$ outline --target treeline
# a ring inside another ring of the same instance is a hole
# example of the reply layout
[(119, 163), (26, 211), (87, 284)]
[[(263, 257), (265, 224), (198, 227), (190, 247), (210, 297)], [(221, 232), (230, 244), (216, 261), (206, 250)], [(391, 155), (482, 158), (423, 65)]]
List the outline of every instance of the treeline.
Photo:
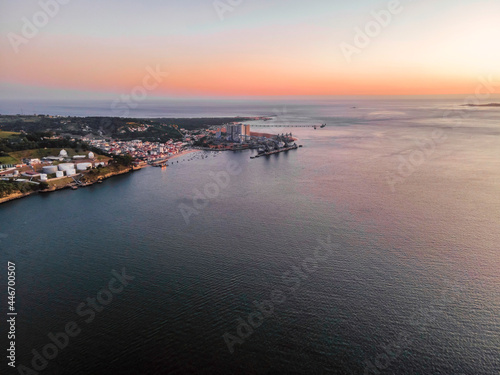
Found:
[(5, 138), (0, 138), (0, 156), (6, 156), (11, 152), (44, 148), (71, 148), (80, 149), (84, 151), (92, 151), (99, 154), (103, 152), (85, 142), (77, 140), (73, 141), (69, 138), (53, 139), (49, 139), (53, 134), (49, 132), (34, 132), (36, 133), (22, 134)]
[(124, 166), (128, 167), (132, 166), (134, 159), (131, 155), (127, 154), (123, 155), (114, 155), (112, 161), (112, 163), (116, 163), (115, 164)]
[[(50, 131), (56, 134), (69, 134), (83, 136), (91, 134), (104, 136), (122, 140), (133, 139), (138, 139), (152, 141), (165, 141), (170, 138), (175, 139), (182, 139), (181, 135), (172, 125), (192, 131), (193, 130), (207, 128), (210, 126), (221, 126), (228, 123), (248, 121), (249, 118), (238, 117), (212, 118), (159, 118), (149, 119), (133, 118), (111, 117), (61, 117), (53, 118), (45, 116), (0, 116), (1, 126), (1, 130), (20, 132), (33, 133)], [(151, 127), (144, 132), (132, 132), (128, 130), (132, 123), (149, 125)]]
[(221, 126), (229, 123), (236, 122), (244, 122), (250, 120), (249, 118), (237, 117), (221, 117), (219, 118), (164, 118), (152, 119), (158, 122), (166, 124), (174, 124), (181, 128), (188, 130), (205, 129), (211, 126)]
[(35, 191), (46, 189), (49, 185), (45, 182), (41, 182), (39, 185), (22, 182), (0, 181), (0, 198), (6, 197), (6, 196), (17, 193), (21, 193), (26, 194)]

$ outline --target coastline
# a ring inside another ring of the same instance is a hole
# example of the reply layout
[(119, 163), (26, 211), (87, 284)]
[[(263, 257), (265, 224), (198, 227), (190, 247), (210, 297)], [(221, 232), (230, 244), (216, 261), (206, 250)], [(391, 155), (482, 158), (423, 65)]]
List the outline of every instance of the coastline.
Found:
[[(88, 187), (112, 177), (137, 171), (150, 166), (151, 165), (143, 165), (145, 166), (125, 167), (117, 170), (111, 171), (105, 174), (92, 176), (88, 174), (83, 175), (80, 180), (82, 184), (77, 184), (74, 180), (63, 185), (55, 185), (44, 190), (34, 191), (27, 193), (16, 193), (0, 198), (0, 204), (30, 196), (36, 194), (45, 194), (54, 192), (60, 190), (76, 187)], [(168, 158), (167, 161), (179, 157), (195, 152), (200, 151), (195, 149), (188, 149), (190, 150), (185, 150)]]
[[(81, 184), (76, 185), (75, 183), (71, 183), (63, 187), (64, 188), (73, 186), (84, 187), (90, 186), (96, 183), (102, 182), (102, 181), (111, 177), (128, 173), (138, 170), (143, 169), (140, 167), (135, 168), (133, 167), (124, 167), (123, 169), (119, 169), (115, 171), (111, 171), (102, 175), (92, 176), (90, 173), (84, 174), (80, 180)], [(96, 171), (94, 170), (88, 172)], [(54, 190), (59, 190), (58, 188)], [(48, 191), (43, 191), (46, 192)]]
[(45, 194), (54, 192), (60, 190), (67, 189), (71, 188), (75, 186), (80, 187), (87, 187), (101, 182), (106, 179), (119, 175), (125, 174), (142, 169), (142, 167), (132, 167), (110, 172), (99, 176), (95, 176), (95, 178), (89, 179), (87, 178), (82, 184), (78, 185), (73, 181), (64, 185), (50, 187), (44, 190), (34, 191), (27, 193), (16, 193), (0, 198), (0, 204), (19, 199), (24, 198), (36, 194)]
[(0, 204), (15, 200), (20, 199), (37, 193), (39, 192), (31, 192), (27, 193), (17, 193), (11, 194), (7, 196), (0, 198)]
[(186, 155), (191, 153), (200, 151), (201, 150), (192, 149), (188, 149), (190, 150), (185, 150), (166, 159), (167, 161), (173, 159), (177, 158), (178, 157)]
[[(60, 190), (72, 188), (75, 189), (79, 187), (85, 187), (93, 185), (97, 183), (101, 183), (102, 181), (115, 176), (133, 172), (152, 165), (148, 164), (147, 165), (126, 167), (117, 165), (110, 167), (114, 169), (104, 174), (99, 174), (99, 170), (93, 169), (84, 174), (80, 174), (80, 178), (78, 182), (72, 179), (66, 183), (61, 185), (55, 184), (44, 190), (34, 191), (26, 193), (16, 193), (0, 198), (0, 204), (30, 196), (39, 193), (43, 194), (50, 193)], [(162, 161), (165, 162), (193, 153), (200, 151), (212, 151), (214, 150), (194, 149), (187, 149), (177, 154), (173, 155)], [(276, 136), (275, 134), (256, 132), (251, 132), (251, 135), (261, 137), (272, 138)], [(295, 142), (299, 138), (292, 137)], [(218, 150), (221, 151), (232, 151), (230, 150)]]

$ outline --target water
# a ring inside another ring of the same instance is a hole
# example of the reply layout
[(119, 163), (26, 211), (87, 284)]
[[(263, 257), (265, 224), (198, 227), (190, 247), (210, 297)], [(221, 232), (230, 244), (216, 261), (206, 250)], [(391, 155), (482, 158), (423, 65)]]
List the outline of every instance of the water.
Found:
[[(273, 128), (274, 132), (292, 131), (304, 148), (266, 158), (250, 159), (251, 152), (223, 153), (203, 159), (191, 153), (166, 169), (150, 168), (88, 188), (32, 197), (0, 205), (1, 262), (14, 261), (17, 267), (17, 363), (31, 367), (32, 348), (41, 352), (51, 332), (61, 332), (68, 322), (75, 321), (81, 330), (41, 373), (54, 374), (94, 374), (239, 373), (256, 374), (301, 373), (494, 374), (500, 373), (500, 302), (499, 281), (500, 165), (499, 161), (500, 111), (490, 107), (459, 112), (460, 99), (435, 101), (385, 100), (368, 101), (278, 102), (261, 107), (243, 106), (243, 113), (235, 113), (234, 103), (225, 107), (211, 106), (210, 113), (221, 115), (278, 115), (273, 121), (280, 124), (327, 123), (326, 129), (298, 128)], [(123, 270), (134, 278), (90, 323), (76, 313), (77, 306), (108, 286), (113, 270)], [(236, 337), (238, 325), (258, 310), (253, 301), (262, 302), (278, 296), (276, 289), (286, 301), (273, 304), (273, 314), (260, 321), (253, 314), (254, 332), (234, 345), (232, 355), (223, 337), (226, 332)], [(212, 176), (226, 170), (230, 162), (237, 163), (237, 171), (215, 191)], [(192, 205), (197, 190), (212, 194), (207, 207)], [(331, 242), (330, 252), (313, 262), (319, 241)], [(197, 209), (185, 222), (181, 209)], [(0, 299), (7, 301), (3, 288)]]

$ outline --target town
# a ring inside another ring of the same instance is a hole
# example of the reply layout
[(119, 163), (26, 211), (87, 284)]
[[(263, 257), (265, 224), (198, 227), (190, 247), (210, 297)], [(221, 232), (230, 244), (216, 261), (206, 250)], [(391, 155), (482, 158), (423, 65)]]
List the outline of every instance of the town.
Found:
[[(278, 135), (252, 132), (250, 125), (235, 121), (226, 124), (209, 126), (205, 128), (189, 129), (181, 128), (176, 125), (170, 125), (170, 129), (175, 129), (175, 136), (165, 141), (141, 139), (141, 134), (150, 131), (152, 125), (142, 121), (129, 122), (119, 133), (126, 132), (136, 134), (138, 139), (127, 140), (103, 136), (101, 129), (94, 133), (88, 125), (83, 124), (80, 129), (87, 133), (82, 135), (75, 134), (67, 135), (50, 131), (45, 133), (11, 132), (0, 130), (2, 141), (2, 154), (0, 158), (0, 203), (9, 200), (29, 195), (36, 192), (48, 192), (66, 188), (75, 189), (101, 182), (105, 179), (116, 175), (140, 169), (147, 166), (167, 166), (170, 159), (194, 151), (239, 151), (251, 149), (256, 150), (250, 157), (255, 158), (298, 148), (291, 133)], [(12, 148), (21, 150), (7, 153)], [(36, 148), (30, 149), (30, 141)], [(61, 145), (64, 147), (46, 147)]]

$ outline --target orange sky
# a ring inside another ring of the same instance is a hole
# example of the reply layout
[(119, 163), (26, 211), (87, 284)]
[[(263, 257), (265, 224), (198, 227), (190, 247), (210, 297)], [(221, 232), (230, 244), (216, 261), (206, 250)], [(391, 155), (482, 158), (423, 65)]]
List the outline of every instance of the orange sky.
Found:
[[(500, 53), (495, 43), (500, 39), (500, 28), (497, 17), (500, 12), (500, 3), (487, 0), (472, 2), (465, 1), (421, 2), (401, 1), (398, 14), (392, 14), (387, 25), (369, 39), (369, 46), (361, 46), (354, 41), (359, 29), (364, 30), (375, 20), (374, 12), (387, 12), (387, 2), (363, 1), (355, 5), (338, 5), (313, 2), (307, 7), (291, 0), (288, 7), (258, 1), (238, 7), (224, 14), (223, 21), (211, 6), (202, 6), (201, 1), (196, 8), (175, 4), (176, 15), (171, 14), (170, 7), (151, 1), (152, 6), (139, 9), (144, 13), (134, 23), (134, 4), (117, 8), (119, 3), (102, 5), (99, 13), (92, 13), (89, 7), (93, 0), (87, 5), (77, 2), (62, 6), (59, 12), (26, 43), (13, 48), (12, 35), (22, 36), (22, 17), (30, 19), (40, 8), (36, 2), (19, 5), (9, 5), (11, 16), (1, 15), (0, 48), (3, 52), (0, 62), (0, 95), (7, 98), (12, 87), (17, 92), (29, 91), (31, 87), (90, 93), (127, 93), (141, 85), (149, 66), (170, 73), (147, 95), (156, 96), (374, 95), (466, 94), (474, 92), (480, 77), (499, 76)], [(349, 56), (344, 53), (346, 46), (357, 50)], [(91, 25), (86, 22), (91, 14)]]

